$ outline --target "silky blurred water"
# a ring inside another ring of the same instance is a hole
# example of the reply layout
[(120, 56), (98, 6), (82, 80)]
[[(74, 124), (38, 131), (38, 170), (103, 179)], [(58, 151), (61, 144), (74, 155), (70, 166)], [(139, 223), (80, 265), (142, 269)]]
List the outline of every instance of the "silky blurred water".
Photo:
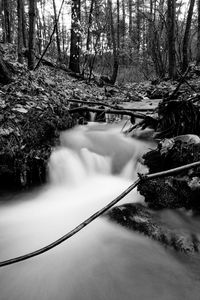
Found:
[[(187, 258), (177, 257), (171, 252), (149, 239), (110, 223), (103, 218), (99, 218), (70, 239), (57, 247), (46, 253), (23, 262), (0, 268), (0, 300), (95, 300), (93, 299), (108, 300), (179, 299), (199, 299), (200, 286), (198, 276), (189, 265)], [(78, 128), (61, 134), (61, 146), (52, 154), (49, 164), (49, 184), (38, 193), (28, 194), (8, 203), (2, 201), (0, 209), (0, 261), (33, 251), (59, 238), (124, 191), (137, 177), (137, 171), (146, 171), (140, 162), (142, 154), (149, 146), (143, 142), (123, 137), (115, 130), (111, 129), (107, 131), (97, 128)], [(134, 190), (120, 202), (142, 202), (143, 198)]]

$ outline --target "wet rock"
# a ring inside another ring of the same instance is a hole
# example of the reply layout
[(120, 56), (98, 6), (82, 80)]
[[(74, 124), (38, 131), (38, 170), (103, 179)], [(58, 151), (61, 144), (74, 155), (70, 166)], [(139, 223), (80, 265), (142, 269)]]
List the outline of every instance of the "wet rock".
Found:
[(158, 125), (157, 130), (159, 133), (156, 137), (163, 138), (170, 138), (181, 135), (189, 134), (193, 134), (200, 135), (200, 113), (199, 106), (191, 101), (175, 101), (164, 101), (159, 104), (158, 111), (159, 122)]
[[(138, 187), (138, 189), (145, 198), (145, 202), (147, 202), (150, 208), (158, 209), (167, 208), (180, 208), (182, 207), (200, 212), (200, 205), (199, 201), (200, 191), (200, 168), (196, 167), (182, 172), (175, 176), (160, 178), (141, 182)], [(148, 166), (150, 174), (171, 169), (195, 162), (200, 160), (200, 138), (195, 135), (189, 134), (167, 139), (161, 140), (156, 149), (149, 152), (144, 155), (144, 164)]]
[(172, 177), (168, 177), (166, 178), (162, 178), (149, 180), (141, 182), (138, 186), (138, 190), (145, 198), (145, 202), (148, 204), (149, 208), (158, 209), (169, 208), (171, 209), (176, 208), (180, 208), (184, 207), (190, 209), (192, 204), (190, 200), (192, 196), (192, 191), (188, 186), (186, 181), (182, 181)]
[[(191, 226), (192, 219), (183, 212), (179, 213), (179, 212), (168, 211), (167, 218), (163, 216), (163, 211), (154, 211), (148, 208), (141, 204), (130, 203), (121, 206), (115, 207), (108, 211), (105, 215), (106, 217), (115, 222), (130, 230), (136, 231), (145, 235), (157, 241), (166, 246), (168, 246), (178, 251), (187, 253), (200, 252), (200, 222), (198, 221), (198, 226), (194, 225), (195, 229)], [(180, 226), (177, 226), (177, 222), (179, 222)], [(171, 219), (175, 218), (176, 222)], [(168, 217), (172, 214), (172, 218)]]
[(66, 109), (55, 104), (54, 107), (48, 107), (44, 110), (40, 110), (36, 108), (29, 109), (26, 114), (16, 111), (14, 117), (12, 111), (12, 106), (5, 109), (4, 119), (0, 120), (0, 125), (4, 128), (12, 128), (12, 130), (7, 131), (6, 135), (0, 133), (0, 190), (13, 188), (13, 190), (35, 186), (46, 182), (47, 176), (48, 161), (53, 147), (58, 143), (59, 131), (64, 130), (73, 126), (73, 122)]
[[(143, 156), (145, 165), (147, 165), (149, 169), (150, 173), (167, 170), (169, 169), (178, 167), (187, 164), (198, 161), (200, 160), (200, 138), (195, 135), (187, 134), (189, 135), (184, 135), (175, 137), (170, 139), (164, 139), (159, 142), (157, 149), (150, 151)], [(196, 168), (195, 170), (200, 170), (200, 168)]]

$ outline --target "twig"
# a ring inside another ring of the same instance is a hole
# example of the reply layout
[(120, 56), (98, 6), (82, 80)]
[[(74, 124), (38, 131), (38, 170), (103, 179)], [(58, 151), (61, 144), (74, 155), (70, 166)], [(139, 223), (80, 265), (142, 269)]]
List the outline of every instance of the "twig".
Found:
[(95, 213), (72, 230), (57, 240), (48, 245), (37, 250), (24, 255), (20, 256), (0, 262), (0, 267), (6, 266), (9, 265), (26, 260), (44, 253), (48, 251), (62, 243), (77, 233), (93, 221), (104, 213), (109, 209), (116, 204), (122, 199), (131, 191), (141, 182), (145, 180), (154, 179), (158, 178), (175, 174), (180, 172), (186, 170), (199, 166), (200, 166), (200, 161), (189, 164), (180, 167), (165, 171), (152, 174), (144, 175), (140, 175), (138, 179), (132, 184), (123, 192), (117, 197), (104, 207)]

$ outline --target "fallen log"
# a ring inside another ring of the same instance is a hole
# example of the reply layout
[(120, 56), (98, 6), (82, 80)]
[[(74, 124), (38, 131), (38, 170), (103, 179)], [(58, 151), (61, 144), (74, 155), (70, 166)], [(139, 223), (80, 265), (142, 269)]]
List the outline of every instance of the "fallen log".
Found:
[[(119, 105), (114, 105), (108, 104), (102, 101), (90, 101), (75, 99), (69, 99), (66, 101), (71, 102), (84, 104), (91, 105), (102, 105), (106, 107), (108, 107), (114, 109), (124, 110), (124, 109), (125, 108)], [(125, 110), (128, 111), (139, 111), (143, 112), (154, 111), (156, 110), (153, 108), (126, 108)]]
[(123, 109), (123, 108), (117, 105), (115, 106), (116, 105), (111, 105), (106, 103), (102, 101), (90, 101), (75, 99), (69, 99), (66, 101), (71, 102), (84, 104), (91, 105), (100, 105), (111, 108), (116, 109)]
[(122, 115), (126, 115), (131, 117), (131, 123), (134, 124), (135, 122), (135, 118), (145, 119), (146, 117), (145, 115), (131, 112), (131, 111), (126, 110), (110, 109), (106, 109), (94, 108), (86, 106), (83, 106), (81, 107), (70, 109), (68, 111), (70, 114), (75, 113), (86, 112), (103, 113), (103, 112), (107, 114), (113, 114)]

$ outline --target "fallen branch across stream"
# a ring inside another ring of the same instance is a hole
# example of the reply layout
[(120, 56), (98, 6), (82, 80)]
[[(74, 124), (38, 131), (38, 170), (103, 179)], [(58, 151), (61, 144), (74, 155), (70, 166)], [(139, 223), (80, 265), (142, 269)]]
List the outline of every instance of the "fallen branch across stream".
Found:
[[(90, 101), (75, 99), (67, 99), (68, 102), (81, 103), (81, 104), (92, 105), (101, 105), (105, 107), (109, 107), (109, 108), (122, 110), (125, 108), (119, 105), (113, 105), (106, 103), (102, 101)], [(144, 112), (153, 111), (157, 110), (154, 108), (126, 108), (126, 111), (139, 111)]]
[(105, 109), (95, 108), (84, 106), (76, 108), (70, 109), (69, 108), (69, 113), (73, 113), (88, 112), (101, 113), (105, 112), (107, 114), (127, 115), (134, 119), (135, 121), (135, 118), (145, 119), (146, 117), (145, 115), (141, 114), (134, 113), (130, 111), (126, 110), (112, 109)]
[(48, 251), (62, 243), (73, 236), (97, 218), (103, 214), (122, 199), (131, 191), (136, 187), (137, 187), (139, 183), (145, 180), (154, 179), (171, 175), (176, 174), (189, 169), (200, 166), (200, 161), (199, 161), (197, 162), (196, 162), (179, 167), (169, 170), (151, 174), (143, 175), (139, 175), (139, 179), (138, 179), (132, 184), (123, 192), (117, 197), (104, 207), (95, 213), (72, 230), (60, 238), (50, 244), (35, 251), (28, 253), (27, 254), (10, 259), (0, 262), (0, 267), (6, 266), (9, 265), (26, 260), (31, 258), (42, 254)]

